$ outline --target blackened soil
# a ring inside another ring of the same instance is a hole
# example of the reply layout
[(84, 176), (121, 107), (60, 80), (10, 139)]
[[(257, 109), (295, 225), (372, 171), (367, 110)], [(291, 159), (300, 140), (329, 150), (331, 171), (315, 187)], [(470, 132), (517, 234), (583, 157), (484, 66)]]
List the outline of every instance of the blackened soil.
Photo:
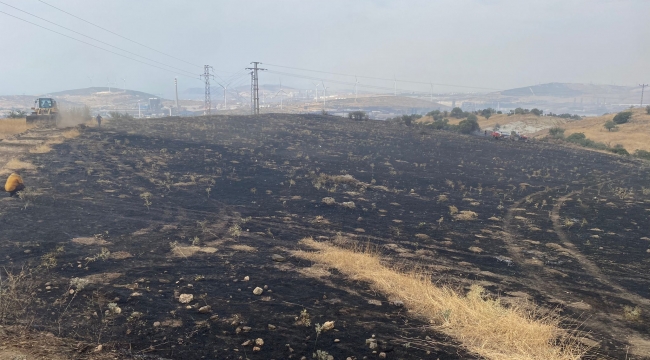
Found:
[[(104, 344), (116, 354), (149, 355), (178, 359), (212, 358), (229, 359), (310, 358), (315, 350), (325, 350), (337, 359), (350, 356), (375, 358), (383, 350), (391, 359), (473, 358), (452, 340), (366, 286), (291, 256), (299, 240), (308, 236), (323, 239), (344, 238), (380, 246), (388, 264), (421, 268), (461, 289), (475, 282), (507, 301), (526, 295), (545, 307), (556, 308), (582, 327), (598, 345), (592, 353), (618, 358), (624, 354), (633, 334), (636, 344), (648, 340), (648, 299), (650, 288), (650, 190), (649, 170), (644, 165), (609, 155), (555, 147), (551, 144), (502, 142), (373, 122), (350, 122), (336, 117), (267, 115), (259, 117), (176, 118), (113, 123), (103, 130), (85, 130), (80, 137), (57, 146), (51, 153), (30, 156), (38, 169), (24, 176), (34, 193), (25, 200), (3, 200), (0, 221), (1, 265), (16, 269), (24, 264), (52, 267), (40, 275), (38, 319), (34, 326), (58, 334)], [(313, 325), (335, 320), (336, 329), (317, 335)], [(71, 295), (73, 278), (91, 279), (91, 283)], [(258, 352), (242, 343), (259, 338), (265, 341)], [(640, 318), (625, 317), (625, 307), (642, 309)], [(375, 334), (380, 346), (374, 354), (365, 342)], [(296, 321), (304, 309), (309, 314), (311, 326)], [(193, 294), (193, 302), (179, 304), (178, 294)], [(121, 314), (105, 314), (110, 302), (121, 308)], [(271, 260), (273, 253), (287, 258), (283, 263)], [(261, 296), (252, 295), (255, 287), (267, 288)], [(325, 205), (324, 197), (332, 197), (337, 205)], [(202, 306), (211, 306), (210, 313), (198, 313)], [(354, 180), (324, 176), (350, 175)], [(382, 306), (370, 304), (368, 300), (381, 300)], [(74, 238), (88, 238), (85, 246)], [(553, 221), (554, 207), (560, 218)], [(562, 196), (570, 198), (556, 206)]]

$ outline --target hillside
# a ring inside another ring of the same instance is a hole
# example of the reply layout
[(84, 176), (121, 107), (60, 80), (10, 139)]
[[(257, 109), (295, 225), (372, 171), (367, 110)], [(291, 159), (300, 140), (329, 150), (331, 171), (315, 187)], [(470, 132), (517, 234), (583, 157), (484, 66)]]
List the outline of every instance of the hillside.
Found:
[[(565, 123), (561, 127), (565, 129), (565, 136), (575, 133), (584, 133), (589, 139), (611, 145), (621, 144), (631, 153), (638, 149), (643, 150), (650, 151), (650, 118), (645, 109), (636, 108), (629, 110), (633, 112), (633, 116), (629, 123), (618, 125), (618, 129), (614, 131), (607, 131), (603, 126), (606, 121), (612, 120), (615, 114), (611, 114), (595, 117), (587, 117), (580, 121), (574, 121)], [(546, 130), (534, 135), (545, 135), (549, 132)]]
[[(556, 126), (562, 126), (566, 123), (571, 121), (563, 118), (543, 116), (536, 116), (532, 114), (519, 114), (509, 116), (505, 114), (496, 114), (487, 119), (481, 116), (477, 116), (480, 127), (485, 130), (492, 130), (496, 124), (499, 124), (501, 130), (509, 132), (514, 131), (524, 134), (531, 135)], [(433, 121), (433, 118), (425, 116), (415, 122), (425, 124)], [(449, 118), (449, 124), (456, 125), (464, 119)]]

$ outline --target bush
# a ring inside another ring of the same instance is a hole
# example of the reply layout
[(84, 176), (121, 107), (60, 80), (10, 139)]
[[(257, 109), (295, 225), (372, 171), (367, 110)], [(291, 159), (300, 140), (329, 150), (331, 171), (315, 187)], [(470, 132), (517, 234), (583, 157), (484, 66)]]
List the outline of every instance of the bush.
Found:
[(583, 145), (585, 144), (586, 136), (584, 133), (574, 133), (570, 135), (565, 139), (565, 140), (572, 143), (575, 143)]
[(9, 118), (15, 119), (18, 118), (22, 118), (26, 117), (26, 112), (21, 110), (16, 111), (12, 110), (11, 110), (7, 116)]
[(626, 112), (621, 112), (616, 115), (613, 119), (613, 122), (616, 124), (622, 124), (627, 123), (630, 119), (632, 115), (632, 112), (628, 111), (624, 111)]
[(434, 129), (435, 130), (445, 130), (449, 129), (448, 120), (449, 119), (443, 119), (441, 120), (437, 120), (432, 123), (428, 124), (427, 123), (427, 127), (430, 127)]
[(549, 130), (549, 135), (554, 138), (564, 138), (564, 135), (565, 129), (558, 127), (554, 127), (550, 129)]
[(493, 131), (498, 131), (500, 128), (500, 124), (496, 123), (493, 127)]
[(461, 121), (458, 125), (458, 131), (464, 134), (469, 134), (475, 132), (480, 131), (480, 127), (478, 123), (475, 115), (471, 114), (467, 119)]
[(365, 120), (369, 119), (369, 115), (366, 112), (362, 111), (355, 111), (348, 113), (348, 118), (354, 120), (358, 121)]
[(650, 114), (650, 105), (648, 105), (647, 107), (646, 105), (646, 110), (647, 114)]
[(618, 144), (612, 148), (606, 149), (609, 151), (616, 154), (621, 155), (630, 155), (629, 153), (622, 145)]
[(541, 116), (543, 113), (543, 111), (536, 108), (534, 108), (530, 110), (530, 113), (534, 114), (536, 116)]
[(636, 150), (634, 154), (634, 156), (642, 159), (649, 160), (650, 160), (650, 152), (645, 150)]
[(417, 114), (412, 114), (410, 115), (403, 115), (401, 118), (405, 125), (410, 126), (411, 126), (413, 121), (418, 119), (422, 117), (421, 115)]
[(604, 123), (604, 127), (609, 131), (616, 128), (617, 127), (615, 123), (611, 120), (608, 121)]

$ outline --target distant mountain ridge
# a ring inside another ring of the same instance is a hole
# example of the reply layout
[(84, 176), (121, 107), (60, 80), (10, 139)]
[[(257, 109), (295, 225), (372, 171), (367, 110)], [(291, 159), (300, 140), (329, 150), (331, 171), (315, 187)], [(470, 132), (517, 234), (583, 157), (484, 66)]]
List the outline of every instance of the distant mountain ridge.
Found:
[(505, 90), (500, 92), (501, 95), (508, 96), (545, 96), (567, 98), (578, 97), (586, 95), (591, 96), (625, 96), (637, 89), (635, 87), (595, 84), (567, 83), (560, 83), (554, 82), (523, 87)]
[[(109, 92), (109, 87), (91, 87), (85, 88), (75, 89), (49, 93), (40, 96), (54, 96), (52, 97), (61, 96), (90, 96), (97, 93)], [(138, 97), (147, 98), (155, 98), (160, 97), (153, 94), (132, 90), (126, 90), (118, 88), (112, 87), (110, 89), (110, 93), (120, 94)]]

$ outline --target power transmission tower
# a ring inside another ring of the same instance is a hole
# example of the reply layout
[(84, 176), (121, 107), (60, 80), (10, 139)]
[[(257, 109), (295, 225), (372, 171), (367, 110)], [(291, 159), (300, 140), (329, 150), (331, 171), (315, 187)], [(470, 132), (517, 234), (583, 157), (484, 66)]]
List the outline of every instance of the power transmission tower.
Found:
[(648, 86), (648, 84), (640, 84), (638, 85), (642, 87), (641, 102), (640, 107), (643, 107), (643, 100), (645, 86), (646, 87)]
[(260, 111), (259, 110), (259, 80), (258, 71), (263, 71), (268, 69), (258, 68), (258, 66), (262, 62), (250, 62), (254, 66), (251, 68), (246, 68), (246, 70), (252, 70), (251, 75), (252, 75), (251, 82), (251, 110), (254, 115), (259, 115)]
[(205, 79), (205, 90), (204, 111), (204, 115), (211, 115), (211, 104), (210, 83), (210, 78), (214, 78), (214, 75), (210, 74), (210, 69), (213, 68), (209, 65), (204, 65), (204, 72), (205, 73), (200, 76)]

